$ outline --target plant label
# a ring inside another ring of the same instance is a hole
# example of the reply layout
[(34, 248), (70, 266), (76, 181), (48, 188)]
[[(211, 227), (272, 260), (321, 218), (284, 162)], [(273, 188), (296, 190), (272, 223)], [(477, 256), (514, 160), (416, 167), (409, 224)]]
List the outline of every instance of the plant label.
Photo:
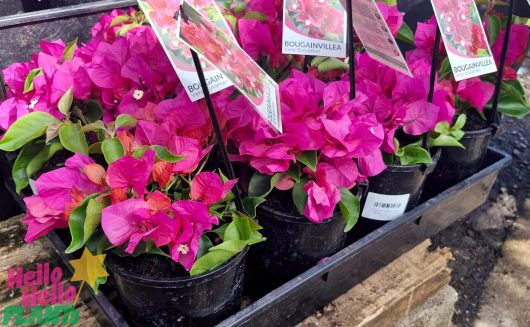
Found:
[(203, 16), (186, 1), (184, 1), (179, 12), (179, 29), (177, 34), (179, 39), (205, 59), (210, 64), (218, 69), (251, 103), (260, 116), (279, 132), (282, 133), (282, 128), (278, 84), (269, 76), (260, 67), (231, 37), (227, 37), (225, 33)]
[(380, 221), (390, 221), (395, 219), (402, 215), (405, 211), (411, 194), (395, 195), (387, 195), (369, 192), (366, 199), (362, 213), (362, 217)]
[[(204, 96), (192, 58), (190, 48), (179, 41), (177, 36), (178, 26), (178, 22), (176, 16), (179, 10), (181, 0), (167, 0), (163, 1), (145, 0), (138, 0), (139, 7), (141, 8), (147, 18), (181, 82), (191, 100), (196, 101), (202, 99)], [(231, 86), (231, 82), (218, 70), (204, 61), (203, 68), (209, 91), (212, 94)], [(234, 37), (231, 31), (228, 27), (219, 9), (212, 0), (198, 1), (192, 1), (202, 4), (198, 7), (209, 15), (208, 16), (217, 27), (231, 37)]]
[(408, 65), (399, 48), (395, 39), (377, 5), (374, 0), (352, 0), (352, 18), (355, 31), (369, 56), (378, 61), (392, 68), (409, 76), (412, 76)]
[(490, 73), (497, 71), (496, 65), (474, 0), (431, 0), (435, 14), (438, 23), (455, 79), (457, 81), (474, 77)]
[(307, 55), (314, 56), (337, 57), (342, 58), (346, 57), (346, 49), (347, 17), (346, 12), (339, 0), (316, 0), (312, 1), (304, 0), (285, 0), (283, 11), (283, 28), (282, 51), (285, 54)]

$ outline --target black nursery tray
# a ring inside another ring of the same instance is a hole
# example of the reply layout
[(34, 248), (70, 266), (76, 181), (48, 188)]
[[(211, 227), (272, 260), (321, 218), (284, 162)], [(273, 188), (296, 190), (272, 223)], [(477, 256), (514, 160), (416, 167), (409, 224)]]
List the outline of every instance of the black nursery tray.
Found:
[[(236, 314), (218, 324), (217, 327), (240, 326), (289, 326), (294, 325), (350, 289), (424, 240), (433, 236), (450, 225), (458, 219), (465, 216), (485, 202), (500, 171), (511, 163), (511, 156), (501, 151), (490, 148), (483, 169), (477, 173), (423, 203), (419, 206), (357, 241), (256, 301)], [(123, 327), (128, 326), (126, 320), (103, 293), (96, 295), (90, 292), (93, 301), (87, 300), (97, 306), (104, 319), (102, 324)], [(64, 254), (65, 246), (57, 234), (51, 233), (49, 237), (67, 266), (69, 257)]]

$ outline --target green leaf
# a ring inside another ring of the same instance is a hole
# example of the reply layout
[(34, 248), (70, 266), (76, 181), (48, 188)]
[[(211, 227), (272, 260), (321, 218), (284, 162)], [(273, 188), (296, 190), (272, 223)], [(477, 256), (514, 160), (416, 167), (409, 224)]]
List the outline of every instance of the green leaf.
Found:
[(12, 170), (12, 177), (15, 183), (16, 187), (16, 192), (19, 194), (25, 188), (29, 185), (29, 177), (26, 172), (26, 168), (30, 161), (39, 153), (43, 146), (42, 144), (37, 144), (31, 143), (24, 146), (18, 155), (13, 165)]
[(313, 171), (316, 171), (317, 163), (317, 151), (303, 151), (301, 155), (296, 156), (296, 159), (303, 164), (308, 167)]
[(463, 149), (465, 149), (465, 148), (455, 137), (448, 135), (444, 135), (442, 134), (438, 136), (439, 137), (429, 139), (429, 145), (432, 147), (459, 147)]
[(128, 31), (134, 28), (142, 26), (136, 23), (130, 23), (132, 24), (127, 24), (122, 26), (117, 33), (117, 35), (121, 36), (125, 36)]
[(247, 11), (243, 17), (245, 19), (254, 19), (258, 20), (262, 23), (266, 22), (267, 21), (267, 17), (263, 14), (259, 12), (255, 11), (249, 11), (248, 13)]
[(82, 126), (81, 129), (84, 133), (90, 132), (94, 132), (102, 130), (106, 130), (104, 123), (100, 120), (99, 120), (92, 123)]
[(100, 142), (92, 144), (89, 147), (89, 153), (92, 154), (103, 154), (101, 147), (102, 147), (102, 143)]
[(444, 135), (449, 135), (451, 131), (451, 127), (449, 123), (445, 121), (444, 121), (437, 123), (434, 130), (438, 133)]
[(118, 129), (122, 127), (128, 127), (133, 128), (136, 126), (137, 122), (137, 121), (133, 116), (125, 114), (122, 114), (118, 116), (115, 122), (115, 128)]
[(247, 197), (243, 199), (243, 206), (245, 210), (245, 211), (251, 218), (255, 218), (256, 216), (256, 210), (258, 206), (266, 201), (263, 197)]
[[(520, 118), (530, 113), (530, 106), (527, 100), (524, 95), (524, 91), (519, 81), (503, 81), (501, 88), (501, 95), (499, 99), (498, 108), (499, 112), (511, 117)], [(492, 100), (486, 105), (486, 109), (491, 110), (492, 106)]]
[(276, 174), (272, 176), (263, 174), (256, 172), (251, 178), (249, 185), (248, 193), (249, 197), (258, 197), (265, 198), (274, 188), (277, 184), (281, 177), (281, 174)]
[(343, 61), (339, 60), (340, 59), (328, 57), (327, 59), (322, 62), (318, 65), (318, 71), (321, 72), (327, 72), (340, 69), (343, 70), (347, 70), (349, 69), (349, 65)]
[(455, 123), (453, 129), (456, 130), (462, 130), (465, 125), (467, 121), (467, 116), (464, 114), (460, 114)]
[(439, 74), (439, 80), (443, 80), (448, 78), (452, 73), (452, 69), (448, 58), (445, 58), (442, 63), (441, 66)]
[(86, 107), (87, 108), (83, 111), (83, 115), (87, 123), (93, 123), (99, 120), (103, 117), (103, 109), (101, 106), (97, 101), (93, 100), (88, 100), (85, 105)]
[(344, 232), (348, 232), (354, 227), (358, 220), (360, 213), (360, 199), (352, 194), (348, 189), (343, 188), (339, 191), (341, 191), (341, 200), (339, 203), (339, 207), (341, 211), (343, 217), (346, 223), (344, 230)]
[(150, 147), (155, 151), (158, 158), (165, 161), (172, 163), (175, 163), (180, 161), (184, 159), (184, 156), (180, 155), (176, 155), (170, 152), (167, 148), (162, 146), (155, 145)]
[(64, 50), (62, 59), (65, 60), (72, 60), (75, 51), (75, 47), (77, 44), (78, 39), (77, 38), (67, 44), (65, 50)]
[(225, 242), (231, 240), (249, 240), (252, 230), (249, 222), (250, 218), (246, 217), (234, 217), (232, 222), (228, 226), (225, 231), (224, 238), (223, 238)]
[(211, 248), (209, 252), (213, 251), (222, 250), (231, 252), (234, 254), (241, 252), (247, 245), (247, 242), (243, 240), (227, 240), (220, 244)]
[(209, 252), (195, 261), (190, 271), (190, 276), (195, 276), (206, 272), (219, 266), (231, 258), (235, 254), (229, 251), (223, 250), (213, 251)]
[(58, 103), (58, 108), (61, 113), (68, 117), (73, 101), (73, 92), (72, 88), (69, 88), (63, 95), (60, 99)]
[(94, 198), (89, 200), (87, 204), (86, 211), (86, 218), (84, 222), (84, 232), (83, 234), (84, 242), (87, 242), (90, 237), (92, 236), (96, 229), (100, 224), (101, 220), (102, 210), (109, 205), (108, 199), (99, 200)]
[(119, 24), (130, 21), (131, 19), (132, 18), (128, 15), (118, 15), (120, 16), (116, 16), (111, 22), (110, 27), (113, 27)]
[(501, 30), (501, 20), (498, 16), (492, 15), (488, 15), (488, 32), (489, 44), (493, 47), (497, 40), (500, 32)]
[(400, 160), (401, 165), (411, 165), (423, 163), (427, 164), (432, 163), (432, 159), (428, 151), (423, 148), (419, 147), (405, 147), (400, 149), (401, 150), (397, 152), (404, 151), (401, 153), (396, 153)]
[(308, 201), (308, 196), (307, 192), (303, 189), (307, 182), (307, 180), (302, 180), (301, 182), (294, 185), (292, 193), (293, 201), (299, 214), (303, 216), (304, 209)]
[(93, 194), (85, 199), (80, 205), (73, 210), (70, 216), (68, 221), (71, 235), (71, 242), (69, 246), (65, 251), (67, 253), (72, 253), (80, 249), (84, 246), (85, 242), (84, 233), (84, 225), (86, 218), (86, 212), (88, 204), (90, 200), (96, 198), (100, 194)]
[(45, 135), (48, 126), (52, 123), (59, 123), (61, 122), (48, 113), (40, 112), (31, 112), (15, 121), (0, 140), (0, 150), (9, 151), (16, 151), (24, 145), (37, 138)]
[(28, 74), (25, 80), (23, 93), (26, 93), (31, 91), (34, 90), (34, 85), (33, 81), (35, 77), (40, 75), (41, 73), (42, 75), (42, 70), (41, 68), (38, 68), (31, 70)]
[(74, 153), (88, 154), (88, 144), (85, 135), (81, 129), (80, 124), (75, 124), (68, 122), (62, 126), (59, 130), (59, 137), (60, 141), (64, 148)]
[(40, 152), (36, 155), (34, 157), (28, 164), (26, 168), (26, 175), (30, 178), (42, 168), (44, 164), (48, 162), (57, 152), (64, 149), (60, 142), (55, 141), (47, 144), (42, 148)]
[(408, 44), (413, 45), (414, 45), (414, 33), (410, 27), (404, 22), (398, 32), (397, 37), (400, 40)]
[(48, 143), (58, 137), (60, 127), (64, 124), (62, 123), (58, 123), (54, 122), (49, 125), (48, 126), (46, 132), (46, 143)]
[(200, 238), (199, 247), (197, 254), (197, 258), (199, 258), (208, 253), (209, 249), (213, 247), (213, 244), (210, 239), (207, 235), (203, 234)]
[(138, 159), (142, 158), (145, 153), (149, 148), (148, 146), (142, 146), (138, 148), (133, 152), (133, 157), (137, 158)]
[(101, 149), (103, 153), (105, 159), (108, 164), (110, 164), (124, 156), (125, 152), (123, 147), (119, 139), (107, 139), (102, 142)]
[(95, 255), (101, 254), (108, 250), (112, 248), (114, 246), (110, 242), (107, 237), (102, 230), (96, 230), (92, 235), (85, 244), (89, 251)]
[(300, 176), (301, 172), (300, 165), (296, 164), (292, 164), (289, 169), (285, 174), (290, 177), (296, 182), (300, 182)]

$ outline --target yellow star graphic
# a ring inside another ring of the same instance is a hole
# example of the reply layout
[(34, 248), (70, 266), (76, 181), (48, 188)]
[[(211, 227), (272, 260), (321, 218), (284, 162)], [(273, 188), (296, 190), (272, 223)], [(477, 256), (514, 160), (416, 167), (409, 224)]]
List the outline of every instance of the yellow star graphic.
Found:
[(83, 284), (86, 283), (97, 293), (97, 279), (101, 277), (105, 277), (109, 276), (109, 275), (103, 265), (104, 260), (106, 255), (104, 254), (94, 256), (85, 246), (81, 259), (71, 260), (70, 263), (75, 269), (74, 273), (70, 281), (82, 281), (81, 287), (79, 288), (78, 295), (80, 294)]

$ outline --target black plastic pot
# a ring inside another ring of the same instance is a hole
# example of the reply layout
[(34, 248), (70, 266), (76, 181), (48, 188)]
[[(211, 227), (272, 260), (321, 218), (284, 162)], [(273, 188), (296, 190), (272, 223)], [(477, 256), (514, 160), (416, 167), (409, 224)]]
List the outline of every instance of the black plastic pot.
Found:
[(263, 228), (262, 233), (268, 240), (253, 246), (250, 250), (247, 267), (246, 289), (253, 297), (260, 296), (283, 284), (316, 264), (321, 260), (334, 254), (345, 247), (346, 235), (343, 231), (345, 226), (344, 220), (340, 214), (336, 214), (332, 218), (319, 223), (314, 223), (302, 216), (295, 216), (272, 209), (264, 205), (258, 207), (257, 218), (259, 223)]
[(464, 136), (460, 142), (465, 146), (465, 149), (450, 147), (443, 148), (441, 158), (436, 168), (429, 178), (428, 188), (426, 189), (427, 195), (435, 195), (465, 179), (471, 176), (482, 168), (483, 164), (492, 136), (492, 128), (486, 128), (475, 131), (466, 131)]
[(133, 325), (142, 327), (149, 326), (163, 327), (170, 326), (211, 326), (239, 310), (241, 305), (245, 264), (245, 257), (248, 249), (246, 249), (216, 269), (201, 275), (190, 277), (165, 278), (141, 276), (124, 269), (109, 255), (104, 263), (113, 277), (121, 300), (127, 313), (129, 322)]
[(362, 200), (361, 211), (361, 216), (357, 224), (350, 234), (353, 240), (358, 239), (370, 233), (388, 222), (397, 218), (406, 212), (414, 208), (418, 205), (428, 175), (433, 172), (439, 161), (441, 156), (441, 151), (439, 148), (433, 157), (432, 164), (419, 164), (406, 166), (400, 165), (390, 165), (379, 175), (369, 178), (368, 191)]

